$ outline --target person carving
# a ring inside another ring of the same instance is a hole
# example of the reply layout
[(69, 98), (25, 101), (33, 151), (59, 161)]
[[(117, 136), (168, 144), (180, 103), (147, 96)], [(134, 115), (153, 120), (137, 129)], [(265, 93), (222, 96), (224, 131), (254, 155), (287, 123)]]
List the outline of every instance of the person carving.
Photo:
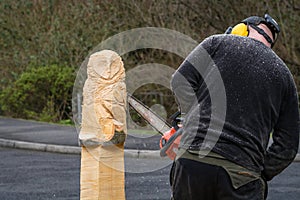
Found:
[[(267, 198), (267, 182), (280, 173), (292, 162), (298, 152), (299, 138), (299, 115), (297, 90), (292, 76), (287, 66), (272, 49), (278, 37), (281, 28), (270, 15), (266, 14), (264, 17), (252, 16), (245, 19), (240, 23), (226, 31), (227, 34), (212, 35), (204, 40), (191, 52), (173, 75), (171, 82), (171, 87), (179, 104), (183, 119), (182, 135), (177, 156), (171, 172), (172, 199), (177, 200), (250, 200), (261, 200)], [(226, 109), (220, 112), (221, 104), (224, 104)], [(270, 135), (272, 135), (273, 143), (269, 146)], [(226, 99), (218, 103), (218, 99)], [(225, 89), (223, 94), (222, 87)], [(219, 131), (217, 127), (221, 127)]]

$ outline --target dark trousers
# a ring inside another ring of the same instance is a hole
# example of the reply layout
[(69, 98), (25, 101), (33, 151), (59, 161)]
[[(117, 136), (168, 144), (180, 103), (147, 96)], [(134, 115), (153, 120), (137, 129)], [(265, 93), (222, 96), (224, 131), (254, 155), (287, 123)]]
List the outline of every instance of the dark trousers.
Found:
[(234, 189), (231, 183), (231, 180), (228, 174), (222, 167), (199, 162), (188, 159), (183, 158), (179, 158), (174, 164), (171, 170), (170, 180), (171, 182), (173, 197), (174, 200), (264, 200), (264, 186), (263, 182), (259, 179), (251, 182), (242, 186), (237, 189)]

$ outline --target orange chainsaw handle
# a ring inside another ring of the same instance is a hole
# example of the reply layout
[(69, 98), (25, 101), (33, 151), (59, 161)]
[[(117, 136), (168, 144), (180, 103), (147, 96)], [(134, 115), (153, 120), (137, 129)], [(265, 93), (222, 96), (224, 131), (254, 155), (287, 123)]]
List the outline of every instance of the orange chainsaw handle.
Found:
[(171, 120), (172, 118), (172, 128), (168, 131), (164, 133), (160, 140), (159, 147), (160, 145), (160, 153), (161, 157), (163, 157), (168, 156), (171, 160), (175, 160), (175, 159), (180, 141), (181, 137), (182, 130), (180, 129), (181, 125), (180, 126), (181, 119), (180, 119), (177, 117), (181, 114), (180, 111), (175, 112), (170, 118)]
[(160, 145), (159, 143), (161, 150), (163, 147), (164, 146), (165, 146), (169, 139), (173, 136), (176, 131), (174, 127), (172, 127), (169, 131), (165, 132), (163, 136), (162, 136), (160, 140)]
[(177, 151), (179, 146), (182, 133), (182, 129), (178, 129), (176, 132), (175, 128), (171, 128), (170, 130), (165, 133), (162, 137), (160, 141), (160, 145), (161, 149), (160, 152), (160, 156), (163, 157), (168, 156), (171, 160), (175, 160), (176, 154), (177, 156)]

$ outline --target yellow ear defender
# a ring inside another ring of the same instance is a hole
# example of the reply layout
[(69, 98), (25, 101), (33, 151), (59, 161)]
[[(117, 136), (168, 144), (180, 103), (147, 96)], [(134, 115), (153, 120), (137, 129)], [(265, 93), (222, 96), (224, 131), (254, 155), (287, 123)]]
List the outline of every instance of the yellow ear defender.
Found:
[(249, 32), (248, 30), (248, 26), (247, 25), (243, 23), (240, 23), (238, 24), (232, 28), (231, 33), (232, 34), (242, 36), (248, 36)]
[[(254, 29), (266, 39), (271, 45), (272, 48), (277, 39), (278, 35), (280, 31), (280, 28), (278, 24), (270, 15), (266, 14), (265, 14), (264, 18), (256, 16), (252, 16), (247, 18), (243, 20), (238, 24), (232, 28), (233, 27), (228, 27), (226, 31), (225, 30), (225, 34), (232, 34), (242, 36), (246, 36), (246, 38), (249, 34), (248, 26), (250, 26)], [(272, 31), (273, 41), (268, 34), (266, 34), (264, 30), (258, 27), (259, 23), (260, 25), (261, 23), (265, 24), (270, 29), (271, 33)]]

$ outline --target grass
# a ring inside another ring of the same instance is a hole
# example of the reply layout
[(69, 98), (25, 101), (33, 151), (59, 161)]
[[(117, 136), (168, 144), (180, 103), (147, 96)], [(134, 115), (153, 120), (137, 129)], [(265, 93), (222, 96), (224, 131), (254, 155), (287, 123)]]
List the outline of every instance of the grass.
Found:
[(128, 129), (128, 133), (131, 134), (140, 134), (153, 135), (160, 134), (156, 131), (152, 130), (147, 129), (149, 130), (141, 129)]

